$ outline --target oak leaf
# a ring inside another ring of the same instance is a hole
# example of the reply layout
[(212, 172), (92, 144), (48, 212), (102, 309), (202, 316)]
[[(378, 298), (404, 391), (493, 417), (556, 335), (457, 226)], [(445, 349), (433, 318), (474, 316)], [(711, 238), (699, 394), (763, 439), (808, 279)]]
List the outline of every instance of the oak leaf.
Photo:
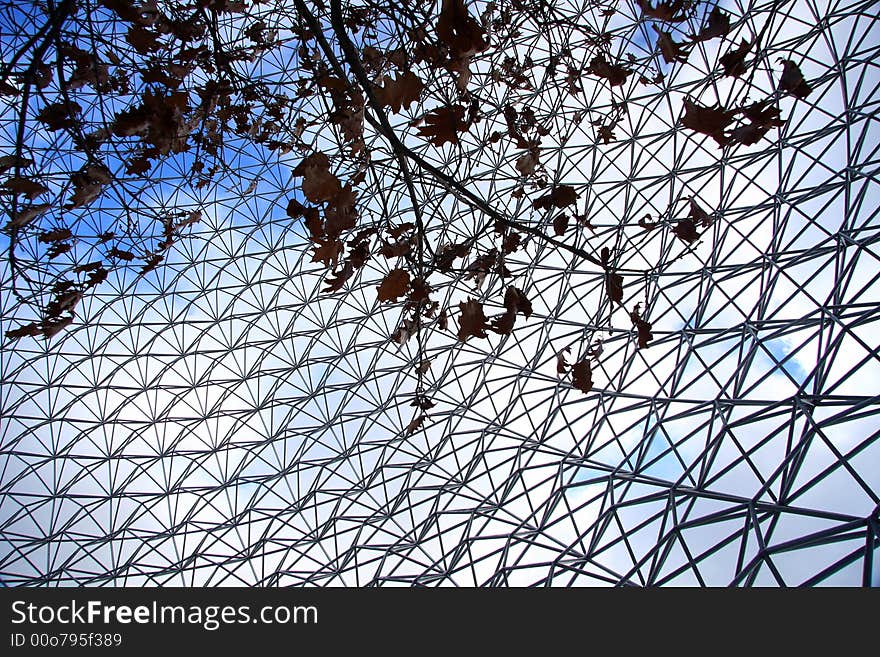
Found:
[(31, 200), (33, 200), (49, 191), (48, 187), (38, 182), (26, 178), (18, 177), (13, 177), (3, 183), (3, 189), (15, 195), (24, 194)]
[(561, 375), (567, 373), (569, 368), (569, 365), (565, 357), (565, 353), (570, 352), (570, 348), (566, 347), (565, 349), (557, 354), (557, 363), (556, 368), (557, 374)]
[(108, 257), (116, 258), (128, 262), (134, 260), (134, 254), (129, 251), (120, 249), (114, 246), (107, 254)]
[(779, 108), (772, 105), (770, 100), (754, 102), (741, 109), (742, 116), (747, 119), (748, 123), (738, 126), (731, 131), (730, 140), (745, 145), (751, 145), (757, 143), (774, 127), (780, 127), (784, 125), (784, 121), (779, 118), (780, 114)]
[(41, 233), (38, 238), (40, 242), (47, 243), (56, 242), (71, 238), (72, 234), (69, 228), (64, 227)]
[(380, 302), (391, 301), (397, 301), (398, 297), (405, 295), (410, 283), (410, 276), (408, 272), (402, 269), (398, 268), (389, 272), (378, 287), (378, 298)]
[(321, 262), (327, 265), (335, 265), (344, 247), (343, 242), (337, 239), (331, 240), (319, 241), (317, 246), (313, 247), (313, 251), (312, 262)]
[(48, 339), (59, 333), (73, 322), (74, 317), (72, 314), (67, 317), (47, 319), (40, 323), (41, 331), (45, 339)]
[(332, 200), (341, 190), (341, 185), (339, 179), (329, 171), (329, 158), (322, 152), (315, 152), (304, 159), (291, 173), (295, 176), (303, 176), (301, 187), (303, 193), (309, 201), (316, 203)]
[(29, 324), (23, 325), (12, 329), (8, 329), (5, 333), (5, 337), (8, 339), (15, 340), (25, 336), (38, 336), (42, 331), (39, 324), (36, 322), (30, 322)]
[(31, 223), (31, 222), (50, 208), (50, 204), (39, 204), (22, 208), (12, 215), (10, 221), (6, 224), (5, 229), (10, 230), (20, 229)]
[(505, 255), (511, 254), (517, 251), (521, 243), (521, 234), (517, 232), (513, 231), (504, 238), (502, 249)]
[(721, 10), (718, 6), (715, 6), (708, 15), (706, 24), (701, 29), (699, 33), (690, 37), (694, 43), (709, 40), (720, 37), (722, 38), (728, 34), (730, 30), (730, 15)]
[(636, 304), (633, 311), (630, 313), (630, 317), (637, 330), (638, 338), (638, 348), (647, 348), (649, 343), (653, 339), (653, 335), (651, 331), (652, 324), (643, 319), (640, 314), (640, 304)]
[(538, 159), (534, 153), (529, 152), (519, 157), (516, 161), (515, 166), (522, 176), (527, 177), (533, 174), (538, 163)]
[(424, 414), (422, 414), (415, 418), (409, 423), (405, 429), (405, 435), (411, 435), (420, 429), (426, 417)]
[(611, 271), (606, 271), (605, 276), (605, 285), (606, 293), (611, 302), (615, 302), (621, 305), (623, 298), (623, 284), (624, 280), (621, 274)]
[(353, 268), (350, 262), (346, 261), (340, 270), (332, 272), (332, 276), (328, 276), (325, 280), (326, 287), (322, 290), (326, 293), (336, 292), (342, 289), (346, 282), (353, 275)]
[(719, 59), (724, 71), (725, 76), (738, 77), (746, 72), (745, 58), (752, 46), (752, 43), (742, 38), (740, 45), (724, 54)]
[(798, 65), (792, 60), (785, 59), (783, 62), (783, 72), (778, 85), (778, 89), (802, 99), (807, 97), (811, 93), (812, 88), (806, 81)]
[(461, 341), (465, 341), (470, 337), (487, 338), (486, 330), (490, 327), (488, 327), (487, 319), (484, 313), (482, 304), (475, 300), (468, 298), (467, 301), (459, 303), (460, 312), (458, 338)]
[(436, 28), (438, 38), (449, 50), (455, 58), (469, 57), (485, 50), (488, 46), (485, 37), (485, 30), (468, 12), (463, 0), (443, 0)]
[(506, 312), (492, 320), (490, 330), (502, 335), (508, 335), (511, 333), (515, 323), (517, 313), (523, 314), (527, 318), (531, 316), (533, 310), (531, 302), (522, 291), (514, 286), (509, 286), (506, 291), (504, 302)]
[(42, 108), (37, 115), (37, 120), (46, 125), (49, 130), (55, 131), (67, 128), (73, 128), (81, 111), (81, 107), (77, 104), (72, 102), (68, 104), (61, 102), (49, 104)]
[(674, 235), (687, 244), (690, 244), (699, 239), (699, 233), (697, 232), (696, 225), (690, 217), (687, 217), (679, 220), (673, 230)]
[(701, 227), (706, 228), (712, 225), (713, 221), (711, 217), (696, 201), (692, 196), (689, 200), (690, 210), (689, 217), (695, 224), (699, 223)]
[(657, 34), (657, 47), (660, 51), (665, 62), (669, 64), (686, 61), (690, 51), (690, 47), (683, 42), (676, 42), (672, 37), (671, 32), (658, 29), (655, 24), (653, 28)]
[(590, 363), (588, 359), (584, 359), (575, 363), (571, 366), (572, 378), (572, 385), (577, 389), (585, 393), (589, 393), (593, 389), (592, 372)]
[(733, 120), (736, 112), (726, 110), (719, 105), (703, 106), (685, 97), (684, 102), (685, 113), (681, 120), (682, 126), (711, 137), (721, 146), (727, 145), (729, 137), (725, 134), (725, 130)]
[(74, 189), (74, 193), (70, 201), (64, 208), (69, 209), (74, 209), (86, 206), (96, 199), (103, 191), (104, 186), (112, 181), (111, 173), (106, 167), (100, 164), (90, 164), (71, 176), (71, 182)]
[(680, 22), (686, 20), (688, 16), (683, 12), (689, 4), (687, 0), (664, 0), (655, 7), (651, 4), (650, 0), (636, 0), (642, 12), (643, 16), (667, 22)]
[(579, 196), (574, 187), (567, 185), (560, 185), (554, 187), (551, 191), (535, 200), (532, 205), (534, 209), (564, 208), (569, 205), (574, 204)]
[(30, 166), (33, 164), (33, 160), (15, 155), (6, 155), (1, 157), (0, 158), (0, 174), (2, 174), (14, 167), (18, 167), (25, 168)]
[(53, 242), (47, 252), (48, 259), (51, 260), (63, 254), (68, 252), (73, 248), (73, 244), (66, 242)]
[(408, 107), (414, 102), (418, 101), (424, 86), (422, 81), (414, 72), (408, 71), (395, 78), (386, 80), (383, 86), (375, 89), (376, 100), (384, 107), (389, 107), (393, 113), (399, 113), (403, 107)]
[(349, 182), (338, 190), (330, 200), (324, 213), (325, 219), (325, 229), (327, 234), (332, 237), (338, 236), (341, 232), (355, 227), (358, 216), (356, 205), (356, 193)]
[(554, 218), (553, 223), (554, 232), (556, 236), (563, 236), (565, 233), (569, 225), (569, 217), (567, 213), (563, 212), (558, 215)]
[(651, 214), (647, 214), (638, 220), (638, 225), (646, 231), (649, 232), (655, 229), (659, 224), (656, 222), (651, 221)]
[(458, 133), (467, 131), (471, 124), (465, 120), (465, 107), (458, 105), (442, 106), (423, 115), (425, 125), (419, 127), (418, 131), (421, 136), (426, 137), (434, 146), (441, 146), (448, 142), (455, 144), (459, 143)]
[(609, 63), (606, 59), (604, 55), (600, 53), (592, 58), (588, 72), (598, 76), (607, 80), (610, 86), (621, 86), (626, 83), (626, 79), (632, 72), (631, 70), (622, 65)]

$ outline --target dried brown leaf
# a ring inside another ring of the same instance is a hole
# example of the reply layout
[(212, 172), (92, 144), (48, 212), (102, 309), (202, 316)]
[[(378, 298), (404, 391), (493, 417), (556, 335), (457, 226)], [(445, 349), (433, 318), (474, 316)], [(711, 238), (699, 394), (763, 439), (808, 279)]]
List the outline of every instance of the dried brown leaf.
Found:
[(420, 135), (427, 138), (429, 142), (436, 146), (441, 146), (447, 142), (455, 144), (459, 143), (458, 133), (467, 131), (471, 124), (465, 118), (465, 107), (458, 105), (442, 106), (427, 113), (422, 118), (426, 124), (419, 127), (418, 131)]
[(413, 103), (418, 101), (424, 87), (422, 80), (412, 71), (408, 71), (393, 79), (387, 79), (383, 86), (375, 89), (376, 100), (384, 107), (390, 108), (393, 113), (399, 113), (404, 107), (408, 107)]
[(805, 98), (811, 93), (812, 88), (806, 81), (798, 65), (792, 60), (785, 59), (783, 62), (783, 72), (778, 85), (778, 89), (801, 99)]
[(564, 208), (575, 203), (579, 195), (573, 187), (568, 185), (560, 185), (554, 187), (551, 191), (535, 200), (532, 205), (534, 209)]
[(33, 200), (49, 191), (48, 187), (38, 182), (22, 177), (13, 177), (3, 183), (3, 189), (14, 195), (24, 195)]
[(588, 359), (584, 359), (573, 364), (571, 368), (572, 376), (572, 385), (577, 389), (585, 393), (589, 393), (593, 389), (592, 372), (590, 363)]
[(410, 283), (410, 276), (408, 272), (402, 269), (398, 268), (389, 272), (378, 287), (378, 298), (380, 302), (390, 301), (394, 302), (400, 297), (405, 295)]
[(460, 312), (459, 323), (458, 340), (465, 341), (470, 337), (487, 338), (486, 330), (490, 327), (488, 327), (487, 319), (484, 313), (482, 304), (475, 300), (468, 298), (467, 301), (459, 303)]

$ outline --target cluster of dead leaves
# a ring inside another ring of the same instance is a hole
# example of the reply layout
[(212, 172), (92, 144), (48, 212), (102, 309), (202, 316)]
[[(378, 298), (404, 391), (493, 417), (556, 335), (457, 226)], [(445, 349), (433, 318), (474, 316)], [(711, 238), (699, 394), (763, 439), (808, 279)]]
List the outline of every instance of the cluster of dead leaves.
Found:
[(138, 137), (141, 143), (140, 150), (129, 166), (129, 170), (144, 171), (144, 163), (172, 153), (180, 153), (189, 149), (189, 136), (195, 126), (186, 119), (189, 108), (189, 96), (186, 92), (178, 91), (167, 94), (155, 93), (149, 89), (143, 92), (140, 105), (122, 111), (117, 114), (113, 126), (114, 134), (120, 137)]
[(287, 214), (292, 219), (302, 219), (311, 239), (314, 244), (312, 261), (322, 263), (331, 270), (325, 281), (325, 292), (336, 292), (342, 289), (351, 276), (366, 263), (370, 256), (369, 237), (376, 232), (372, 227), (360, 231), (348, 243), (348, 253), (343, 257), (346, 245), (342, 238), (343, 234), (355, 228), (358, 220), (357, 193), (350, 181), (343, 184), (330, 169), (330, 160), (324, 152), (316, 151), (307, 156), (293, 169), (293, 176), (302, 177), (301, 190), (306, 200), (315, 205), (305, 205), (295, 198), (288, 203)]
[[(687, 215), (676, 220), (672, 230), (673, 234), (680, 240), (689, 246), (700, 238), (700, 230), (708, 228), (714, 223), (714, 218), (691, 196), (688, 200), (689, 211)], [(662, 223), (651, 221), (651, 215), (648, 214), (638, 220), (638, 226), (647, 232), (655, 230)], [(669, 208), (670, 216), (675, 208)]]
[[(751, 103), (742, 107), (729, 110), (717, 104), (710, 106), (704, 106), (686, 97), (683, 102), (685, 111), (680, 123), (685, 127), (710, 137), (721, 147), (737, 144), (748, 146), (757, 143), (773, 128), (783, 126), (784, 122), (780, 117), (780, 110), (771, 98)], [(740, 120), (734, 125), (738, 116)]]
[(457, 334), (458, 340), (465, 342), (469, 337), (480, 338), (488, 338), (487, 330), (500, 335), (510, 335), (514, 327), (517, 315), (521, 314), (527, 318), (531, 316), (533, 311), (532, 304), (523, 291), (512, 285), (507, 287), (504, 299), (504, 312), (490, 319), (486, 317), (483, 304), (475, 299), (469, 298), (463, 302), (459, 303), (459, 329)]
[(443, 64), (456, 78), (456, 84), (460, 93), (465, 91), (471, 76), (470, 65), (472, 58), (489, 47), (485, 30), (477, 20), (471, 16), (463, 0), (443, 0), (440, 13), (437, 20), (436, 31), (440, 46), (445, 50), (446, 58)]

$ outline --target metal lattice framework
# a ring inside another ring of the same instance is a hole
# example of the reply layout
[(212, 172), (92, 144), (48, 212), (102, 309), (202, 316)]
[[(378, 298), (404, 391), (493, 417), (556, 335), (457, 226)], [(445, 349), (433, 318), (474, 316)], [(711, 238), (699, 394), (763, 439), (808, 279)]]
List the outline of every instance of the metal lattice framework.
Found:
[[(724, 585), (877, 584), (880, 535), (880, 400), (878, 227), (880, 142), (880, 2), (837, 0), (721, 2), (733, 19), (726, 38), (697, 44), (684, 62), (669, 67), (655, 48), (656, 32), (635, 3), (621, 2), (613, 14), (592, 2), (558, 1), (540, 22), (528, 13), (501, 39), (505, 56), (534, 61), (532, 89), (512, 89), (476, 59), (471, 86), (489, 112), (455, 144), (436, 147), (417, 137), (410, 122), (431, 107), (423, 103), (391, 118), (404, 143), (497, 211), (553, 235), (552, 216), (535, 211), (514, 165), (523, 152), (490, 136), (505, 125), (500, 111), (514, 96), (549, 129), (541, 153), (549, 178), (580, 190), (578, 208), (591, 222), (556, 238), (570, 249), (534, 237), (506, 263), (535, 309), (510, 335), (458, 341), (453, 332), (456, 305), (470, 296), (498, 308), (507, 282), (488, 277), (479, 288), (463, 269), (432, 278), (436, 298), (452, 312), (453, 333), (433, 326), (403, 344), (392, 339), (402, 317), (399, 305), (377, 303), (376, 286), (394, 263), (375, 256), (339, 293), (321, 292), (326, 270), (312, 261), (304, 225), (285, 216), (286, 202), (300, 192), (291, 172), (302, 155), (277, 153), (244, 141), (226, 143), (228, 174), (199, 189), (188, 183), (184, 159), (169, 159), (127, 192), (109, 192), (88, 208), (71, 211), (77, 248), (37, 272), (98, 258), (107, 248), (96, 236), (119, 224), (146, 240), (157, 234), (150, 214), (169, 208), (199, 209), (204, 217), (152, 273), (121, 268), (80, 302), (75, 323), (49, 340), (26, 338), (3, 347), (0, 451), (0, 577), (6, 585), (480, 585), (685, 584)], [(724, 105), (773, 93), (786, 122), (753, 146), (724, 147), (680, 125), (683, 98)], [(434, 245), (478, 237), (477, 245), (492, 245), (492, 219), (433, 177), (419, 175), (414, 190)], [(361, 191), (363, 221), (412, 221), (413, 199), (386, 140), (367, 129), (372, 164)], [(653, 85), (635, 75), (616, 90), (585, 74), (572, 94), (543, 68), (564, 47), (582, 72), (594, 54), (593, 34), (612, 34), (611, 51), (665, 77)], [(82, 164), (70, 142), (31, 123), (24, 136), (38, 165), (61, 186)], [(252, 63), (248, 74), (280, 89), (298, 77), (296, 42)], [(598, 251), (612, 247), (625, 281), (624, 308), (611, 306), (604, 293), (605, 274), (571, 250)], [(762, 45), (747, 83), (720, 74), (717, 59), (733, 45), (760, 35)], [(570, 347), (570, 361), (593, 352), (593, 390), (585, 395), (556, 371), (557, 357)], [(697, 242), (685, 244), (673, 231), (693, 197), (714, 219)], [(4, 62), (36, 24), (11, 5), (1, 17)], [(30, 297), (8, 294), (12, 273), (3, 266), (2, 329), (30, 320)], [(776, 92), (782, 59), (796, 60), (813, 90), (804, 100)], [(333, 139), (318, 120), (327, 109), (304, 98), (295, 115), (311, 118), (304, 138), (319, 146)], [(280, 3), (256, 8), (282, 36), (296, 9)], [(628, 313), (639, 302), (655, 339), (640, 350)], [(17, 141), (15, 103), (5, 97), (0, 127), (5, 148)], [(436, 404), (414, 432), (412, 400), (418, 385)], [(596, 124), (626, 104), (611, 141), (597, 139)], [(21, 242), (19, 260), (45, 263), (45, 246), (30, 238)], [(75, 93), (84, 111), (109, 111), (86, 86)], [(674, 26), (674, 34), (695, 34), (705, 13)], [(659, 224), (651, 231), (637, 223), (648, 213)], [(425, 82), (442, 96), (442, 80)]]

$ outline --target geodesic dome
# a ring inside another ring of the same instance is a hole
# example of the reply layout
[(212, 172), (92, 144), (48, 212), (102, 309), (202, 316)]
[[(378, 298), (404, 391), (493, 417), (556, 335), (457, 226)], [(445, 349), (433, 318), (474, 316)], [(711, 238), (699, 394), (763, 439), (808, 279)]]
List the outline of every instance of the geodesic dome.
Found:
[[(733, 17), (725, 39), (697, 42), (683, 62), (667, 63), (638, 4), (553, 3), (551, 28), (525, 14), (504, 40), (504, 55), (535, 63), (531, 87), (515, 91), (545, 128), (541, 157), (550, 180), (579, 189), (577, 211), (589, 220), (554, 236), (553, 214), (536, 211), (516, 166), (521, 153), (509, 141), (492, 141), (512, 91), (489, 65), (475, 60), (471, 84), (490, 111), (452, 146), (420, 141), (411, 123), (428, 109), (424, 104), (390, 118), (405, 144), (498, 212), (551, 235), (555, 243), (530, 235), (505, 264), (534, 307), (511, 334), (461, 341), (455, 336), (455, 309), (471, 297), (499, 309), (507, 279), (469, 276), (466, 267), (432, 277), (435, 298), (451, 310), (450, 330), (433, 325), (400, 340), (401, 307), (377, 301), (376, 288), (394, 263), (376, 256), (337, 292), (323, 292), (326, 268), (313, 261), (305, 226), (284, 214), (289, 198), (302, 198), (292, 170), (303, 156), (227, 141), (227, 163), (241, 178), (222, 176), (201, 187), (191, 184), (183, 156), (165, 161), (124, 196), (113, 193), (66, 215), (75, 225), (76, 247), (36, 272), (106, 257), (108, 229), (154, 239), (157, 212), (182, 209), (202, 214), (153, 271), (121, 267), (80, 301), (75, 322), (52, 338), (8, 341), (3, 346), (0, 502), (0, 578), (7, 585), (486, 585), (681, 584), (726, 585), (877, 584), (880, 486), (877, 231), (880, 62), (880, 3), (719, 2)], [(493, 241), (492, 218), (431, 176), (416, 176), (414, 199), (387, 143), (367, 126), (372, 165), (360, 191), (362, 221), (404, 223), (418, 206), (434, 244)], [(681, 126), (683, 100), (727, 106), (772, 95), (786, 122), (752, 146), (725, 146)], [(562, 48), (581, 74), (595, 54), (594, 35), (614, 34), (613, 51), (659, 76), (613, 87), (582, 73), (576, 93), (544, 70)], [(37, 165), (62, 182), (83, 165), (71, 143), (29, 125), (25, 136)], [(281, 88), (298, 78), (295, 43), (252, 63), (249, 75)], [(747, 84), (719, 73), (718, 58), (742, 40), (760, 39)], [(11, 295), (11, 262), (3, 260), (3, 330), (30, 318), (28, 286)], [(574, 252), (598, 253), (609, 248), (625, 281), (622, 305), (606, 298), (606, 273)], [(782, 59), (796, 61), (813, 90), (803, 99), (777, 91)], [(584, 394), (556, 371), (560, 356), (592, 362), (593, 389)], [(709, 213), (699, 240), (682, 240), (674, 230), (692, 200)], [(2, 17), (4, 59), (20, 45), (24, 10), (9, 4)], [(295, 116), (309, 118), (303, 137), (323, 144), (320, 101), (305, 98)], [(257, 9), (282, 36), (295, 8), (279, 3)], [(636, 302), (651, 323), (652, 343), (642, 349), (629, 316)], [(20, 243), (19, 261), (45, 263), (45, 245), (34, 239)], [(3, 145), (15, 144), (19, 122), (4, 96)], [(671, 28), (675, 37), (698, 33), (706, 15), (703, 10)], [(85, 112), (99, 111), (100, 95), (82, 87), (75, 97)], [(411, 403), (417, 392), (435, 403), (423, 416)], [(614, 116), (613, 139), (597, 137), (597, 127)]]

